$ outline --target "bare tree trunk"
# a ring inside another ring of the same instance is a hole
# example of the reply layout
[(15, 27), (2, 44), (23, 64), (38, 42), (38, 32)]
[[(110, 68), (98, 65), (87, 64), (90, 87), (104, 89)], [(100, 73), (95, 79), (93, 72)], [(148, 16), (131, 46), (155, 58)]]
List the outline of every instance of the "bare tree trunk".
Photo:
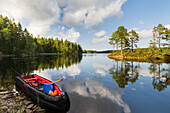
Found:
[(121, 57), (123, 53), (122, 52), (122, 39), (121, 42)]
[(159, 51), (160, 49), (160, 40), (161, 36), (160, 38), (160, 32), (159, 35)]
[[(117, 62), (117, 66), (116, 73), (119, 73), (118, 72), (118, 60)], [(117, 75), (118, 74), (116, 74), (116, 75)]]
[(116, 45), (117, 50), (118, 52), (118, 42)]
[(132, 53), (133, 51), (133, 38), (132, 40)]
[(121, 73), (123, 73), (123, 61), (121, 59)]

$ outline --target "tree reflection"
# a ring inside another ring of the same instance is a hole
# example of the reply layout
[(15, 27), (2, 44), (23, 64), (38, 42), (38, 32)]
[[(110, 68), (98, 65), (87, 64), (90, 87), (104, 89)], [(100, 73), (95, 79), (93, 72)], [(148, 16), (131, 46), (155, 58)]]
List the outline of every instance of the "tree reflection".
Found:
[[(14, 82), (15, 82), (14, 80), (16, 76), (26, 75), (31, 73), (35, 70), (53, 69), (55, 68), (57, 69), (61, 68), (66, 67), (66, 68), (74, 64), (80, 63), (82, 59), (82, 55), (70, 55), (66, 56), (62, 55), (57, 55), (59, 56), (43, 56), (31, 57), (17, 58), (5, 57), (0, 60), (0, 88), (9, 88), (7, 89), (13, 88)], [(13, 68), (14, 70), (11, 69)]]
[(112, 68), (109, 70), (111, 75), (113, 76), (114, 81), (116, 81), (116, 82), (120, 88), (125, 88), (126, 85), (128, 85), (128, 82), (131, 82), (132, 84), (136, 82), (136, 80), (138, 80), (139, 73), (137, 67), (138, 69), (138, 66), (134, 66), (133, 61), (130, 63), (126, 62), (122, 60), (119, 62), (121, 63), (119, 67), (118, 61), (115, 61), (115, 62)]
[(161, 63), (157, 63), (156, 65), (156, 63), (152, 63), (149, 68), (151, 74), (153, 74), (153, 80), (152, 84), (155, 90), (156, 88), (159, 92), (165, 90), (163, 89), (167, 88), (167, 85), (170, 85), (170, 68), (164, 69), (163, 67), (161, 70)]

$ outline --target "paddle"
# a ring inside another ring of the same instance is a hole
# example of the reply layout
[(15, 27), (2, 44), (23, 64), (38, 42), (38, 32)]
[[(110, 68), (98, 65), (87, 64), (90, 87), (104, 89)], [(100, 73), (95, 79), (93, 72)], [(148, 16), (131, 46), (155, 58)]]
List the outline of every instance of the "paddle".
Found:
[(62, 78), (54, 82), (55, 83), (63, 80), (65, 78)]

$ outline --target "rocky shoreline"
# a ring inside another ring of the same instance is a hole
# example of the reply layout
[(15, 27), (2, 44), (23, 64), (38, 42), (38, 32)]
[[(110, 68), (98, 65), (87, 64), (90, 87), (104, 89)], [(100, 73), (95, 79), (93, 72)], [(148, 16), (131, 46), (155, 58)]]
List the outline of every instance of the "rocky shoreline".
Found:
[(0, 89), (0, 112), (5, 113), (44, 113), (48, 110), (44, 109), (43, 109), (33, 102), (32, 102), (30, 98), (21, 91), (22, 92), (19, 92), (15, 90), (9, 91), (2, 89)]

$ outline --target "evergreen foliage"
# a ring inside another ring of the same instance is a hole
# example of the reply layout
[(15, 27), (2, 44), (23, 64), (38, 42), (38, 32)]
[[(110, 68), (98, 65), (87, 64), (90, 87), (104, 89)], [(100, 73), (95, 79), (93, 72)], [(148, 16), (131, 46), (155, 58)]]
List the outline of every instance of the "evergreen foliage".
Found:
[(127, 30), (124, 26), (119, 26), (117, 30), (114, 32), (113, 33), (110, 39), (108, 40), (110, 40), (109, 43), (109, 44), (113, 45), (113, 48), (115, 44), (117, 48), (118, 51), (118, 45), (121, 49), (121, 55), (123, 55), (123, 50), (125, 47), (129, 47), (129, 41), (128, 37), (129, 33), (128, 35)]
[[(152, 46), (156, 46), (157, 43), (158, 45), (159, 51), (162, 44), (162, 46), (170, 46), (170, 29), (167, 28), (161, 24), (158, 24), (158, 26), (154, 27), (152, 33), (153, 31), (153, 42), (151, 39), (150, 43)], [(164, 40), (164, 43), (161, 43), (161, 40)]]
[(33, 35), (29, 33), (27, 29), (26, 28), (23, 30), (21, 25), (20, 23), (16, 24), (14, 21), (14, 19), (12, 20), (2, 16), (1, 14), (0, 16), (0, 44), (1, 44), (0, 48), (0, 52), (1, 54), (14, 55), (19, 55), (28, 54), (26, 55), (41, 53), (61, 53), (65, 54), (70, 53), (82, 53), (82, 48), (79, 44), (68, 41), (67, 40), (63, 41), (62, 38), (60, 41), (57, 37), (56, 39), (50, 38), (39, 37), (33, 37)]
[(130, 45), (131, 49), (132, 47), (132, 53), (133, 51), (134, 46), (137, 47), (137, 46), (136, 42), (137, 44), (139, 40), (138, 32), (137, 34), (135, 30), (131, 30), (129, 33)]

